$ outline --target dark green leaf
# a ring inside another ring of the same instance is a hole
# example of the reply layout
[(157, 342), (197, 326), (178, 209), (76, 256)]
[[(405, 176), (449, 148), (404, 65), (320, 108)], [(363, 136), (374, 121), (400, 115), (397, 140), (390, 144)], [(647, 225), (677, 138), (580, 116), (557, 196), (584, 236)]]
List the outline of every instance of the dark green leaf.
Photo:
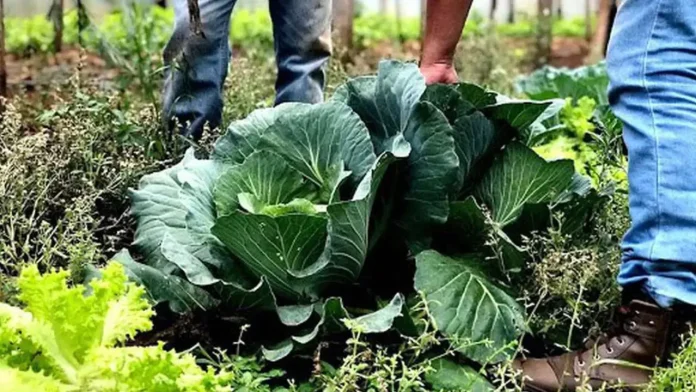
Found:
[(211, 296), (206, 291), (191, 284), (183, 279), (173, 275), (168, 275), (150, 266), (133, 261), (127, 251), (123, 251), (113, 257), (113, 260), (122, 264), (125, 268), (126, 273), (131, 280), (143, 286), (152, 302), (156, 304), (163, 302), (168, 302), (171, 309), (177, 313), (185, 313), (197, 310), (209, 311), (218, 305), (218, 301)]
[(305, 105), (294, 103), (285, 103), (272, 108), (266, 108), (255, 110), (246, 118), (232, 122), (228, 128), (227, 132), (215, 144), (213, 154), (213, 159), (230, 163), (240, 163), (244, 161), (247, 156), (256, 151), (261, 137), (273, 125), (280, 114), (300, 110)]
[(338, 90), (333, 99), (346, 103), (357, 113), (367, 126), (377, 153), (390, 152), (398, 157), (404, 157), (403, 153), (407, 153), (403, 143), (394, 143), (394, 139), (403, 133), (414, 107), (419, 100), (426, 88), (423, 76), (415, 64), (384, 60), (380, 63), (377, 77), (366, 77), (354, 79), (348, 82)]
[(452, 125), (461, 117), (466, 116), (474, 112), (476, 108), (473, 104), (468, 101), (464, 100), (457, 90), (457, 86), (453, 85), (435, 84), (427, 86), (424, 93), (421, 97), (421, 101), (426, 101), (431, 103), (441, 111), (447, 118)]
[(468, 83), (459, 83), (456, 88), (462, 98), (474, 105), (478, 110), (488, 106), (493, 105), (497, 102), (496, 93), (489, 91), (477, 85)]
[(499, 121), (506, 124), (519, 132), (526, 129), (536, 122), (555, 101), (539, 101), (517, 100), (509, 100), (486, 107), (482, 109), (485, 115), (492, 120)]
[(327, 219), (323, 217), (304, 215), (287, 215), (276, 217), (238, 213), (218, 218), (212, 230), (213, 234), (235, 255), (241, 259), (246, 267), (258, 277), (265, 277), (271, 285), (275, 293), (283, 298), (296, 299), (306, 296), (302, 288), (294, 284), (290, 278), (290, 271), (300, 271), (312, 265), (320, 257), (326, 238)]
[(331, 195), (341, 180), (345, 171), (350, 172), (350, 183), (355, 187), (370, 169), (376, 160), (370, 140), (368, 130), (358, 116), (347, 106), (338, 102), (327, 102), (327, 103), (308, 106), (301, 110), (283, 114), (277, 118), (275, 123), (264, 136), (261, 143), (264, 149), (268, 149), (283, 157), (289, 165), (318, 186), (327, 196)]
[(459, 351), (471, 359), (483, 363), (501, 361), (507, 358), (511, 351), (504, 348), (511, 342), (515, 341), (521, 334), (524, 323), (524, 309), (509, 295), (490, 281), (476, 267), (479, 262), (470, 256), (466, 256), (455, 259), (444, 256), (434, 251), (424, 251), (416, 257), (417, 269), (415, 280), (415, 288), (424, 293), (429, 304), (430, 310), (438, 329), (453, 341)]
[(475, 190), (475, 195), (491, 209), (493, 221), (502, 228), (513, 222), (519, 217), (525, 204), (547, 202), (551, 202), (572, 183), (574, 172), (573, 162), (565, 160), (552, 162), (546, 161), (524, 145), (517, 143), (511, 143), (505, 149), (501, 157), (495, 161)]
[(426, 374), (425, 379), (434, 391), (473, 392), (493, 392), (495, 389), (481, 374), (470, 367), (458, 364), (450, 360), (441, 358), (433, 361), (431, 365), (434, 370)]
[(435, 225), (445, 223), (449, 212), (449, 196), (456, 186), (459, 163), (455, 150), (452, 129), (444, 115), (431, 104), (426, 102), (421, 102), (416, 105), (404, 131), (404, 137), (412, 145), (412, 151), (407, 160), (406, 184), (397, 224), (411, 236), (416, 236), (410, 241), (423, 241), (423, 235)]

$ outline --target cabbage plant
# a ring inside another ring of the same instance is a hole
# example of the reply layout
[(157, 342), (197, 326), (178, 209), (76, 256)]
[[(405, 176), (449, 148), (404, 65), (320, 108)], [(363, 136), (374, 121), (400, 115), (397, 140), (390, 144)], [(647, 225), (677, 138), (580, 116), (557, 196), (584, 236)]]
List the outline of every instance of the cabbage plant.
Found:
[[(235, 310), (275, 311), (280, 322), (298, 331), (276, 348), (267, 350), (267, 356), (273, 359), (285, 356), (294, 346), (308, 344), (323, 329), (340, 329), (340, 319), (347, 317), (340, 300), (325, 298), (326, 289), (354, 283), (360, 274), (366, 257), (370, 216), (375, 193), (387, 168), (397, 158), (390, 152), (376, 153), (372, 147), (368, 130), (358, 116), (346, 105), (336, 102), (315, 105), (287, 104), (254, 112), (247, 118), (234, 123), (216, 145), (212, 159), (198, 160), (191, 149), (177, 166), (143, 177), (138, 190), (131, 191), (132, 211), (139, 221), (134, 246), (143, 257), (143, 263), (123, 260), (132, 278), (144, 285), (155, 302), (168, 302), (173, 311), (209, 310), (219, 305)], [(357, 320), (365, 322), (366, 332), (386, 330), (400, 313), (403, 300), (398, 294), (383, 311)]]
[(320, 335), (340, 331), (348, 317), (365, 333), (383, 332), (398, 327), (400, 333), (413, 333), (414, 326), (404, 309), (405, 296), (398, 293), (382, 308), (355, 318), (342, 304), (354, 301), (352, 288), (367, 294), (377, 288), (361, 286), (365, 263), (393, 263), (389, 267), (407, 271), (408, 259), (399, 260), (370, 252), (377, 245), (391, 241), (411, 252), (417, 272), (406, 279), (425, 296), (437, 328), (469, 359), (483, 363), (502, 360), (510, 353), (509, 346), (524, 331), (524, 309), (515, 300), (514, 275), (521, 272), (528, 258), (522, 242), (524, 235), (548, 227), (552, 210), (563, 210), (567, 227), (581, 227), (586, 218), (585, 206), (595, 200), (588, 181), (575, 173), (572, 160), (548, 162), (524, 144), (526, 134), (544, 131), (545, 120), (555, 116), (564, 102), (513, 100), (472, 84), (427, 86), (415, 64), (384, 60), (376, 75), (353, 78), (338, 88), (330, 101), (317, 105), (289, 104), (255, 111), (245, 119), (233, 122), (217, 143), (210, 159), (196, 159), (191, 149), (177, 166), (144, 177), (132, 195), (132, 211), (138, 222), (134, 247), (142, 261), (122, 258), (132, 279), (143, 284), (154, 302), (167, 302), (174, 312), (214, 309), (273, 313), (286, 328), (283, 342), (264, 350), (267, 357), (276, 360), (310, 344)]
[[(589, 180), (576, 174), (571, 160), (547, 162), (524, 143), (527, 135), (546, 131), (546, 120), (554, 117), (563, 106), (563, 100), (532, 101), (512, 99), (469, 83), (426, 86), (415, 64), (387, 62), (382, 64), (377, 75), (353, 79), (339, 89), (333, 99), (348, 104), (368, 126), (376, 151), (388, 150), (395, 144), (409, 144), (411, 152), (401, 161), (395, 163), (399, 193), (378, 197), (390, 205), (393, 232), (406, 242), (416, 260), (415, 289), (425, 295), (438, 329), (451, 340), (462, 354), (481, 363), (500, 361), (511, 353), (510, 344), (524, 331), (524, 309), (514, 300), (513, 275), (521, 271), (528, 257), (522, 243), (523, 236), (548, 227), (552, 209), (563, 210), (569, 218), (563, 221), (568, 227), (581, 225), (586, 217), (582, 213), (591, 199)], [(414, 124), (427, 124), (416, 133)]]

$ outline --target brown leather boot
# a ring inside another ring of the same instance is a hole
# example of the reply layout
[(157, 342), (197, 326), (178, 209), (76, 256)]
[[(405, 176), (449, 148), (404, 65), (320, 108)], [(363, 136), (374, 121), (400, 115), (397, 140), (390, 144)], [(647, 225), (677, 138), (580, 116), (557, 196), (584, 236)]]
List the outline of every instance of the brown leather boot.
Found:
[(684, 331), (684, 322), (675, 323), (673, 312), (648, 302), (633, 300), (626, 306), (620, 307), (615, 330), (594, 342), (589, 342), (585, 349), (555, 357), (540, 359), (526, 359), (516, 360), (513, 364), (517, 370), (521, 370), (525, 390), (536, 392), (575, 391), (580, 385), (591, 386), (593, 390), (605, 386), (621, 386), (625, 390), (637, 391), (649, 381), (654, 367), (667, 359), (668, 352), (672, 349), (672, 336)]

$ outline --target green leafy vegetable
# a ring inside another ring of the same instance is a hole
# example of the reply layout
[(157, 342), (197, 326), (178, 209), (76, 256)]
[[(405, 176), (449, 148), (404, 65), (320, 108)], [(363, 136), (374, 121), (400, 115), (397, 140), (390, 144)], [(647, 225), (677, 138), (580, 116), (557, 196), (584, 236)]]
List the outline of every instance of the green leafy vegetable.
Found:
[(26, 268), (19, 277), (20, 299), (27, 307), (22, 309), (0, 303), (0, 381), (7, 390), (26, 391), (33, 387), (43, 391), (81, 391), (86, 390), (98, 392), (134, 391), (217, 391), (230, 383), (231, 379), (226, 374), (200, 369), (192, 356), (165, 350), (162, 346), (148, 347), (116, 347), (137, 333), (149, 330), (152, 326), (150, 319), (153, 313), (142, 288), (128, 282), (122, 264), (110, 263), (101, 273), (101, 277), (90, 281), (90, 294), (86, 296), (84, 287), (67, 287), (68, 272), (62, 271), (40, 275), (35, 266)]
[[(279, 360), (299, 349), (309, 349), (319, 337), (352, 328), (367, 333), (381, 333), (393, 329), (411, 335), (417, 326), (409, 322), (404, 294), (381, 291), (393, 299), (379, 310), (380, 299), (365, 294), (379, 291), (359, 283), (375, 281), (374, 271), (387, 268), (407, 271), (408, 260), (391, 260), (384, 248), (416, 257), (415, 289), (424, 292), (439, 331), (457, 343), (458, 350), (473, 362), (501, 361), (510, 354), (509, 345), (523, 330), (524, 313), (506, 286), (512, 276), (524, 270), (528, 255), (522, 241), (526, 235), (549, 227), (552, 207), (567, 212), (569, 227), (581, 227), (586, 215), (580, 210), (596, 195), (584, 178), (575, 173), (573, 162), (566, 160), (548, 162), (525, 144), (548, 139), (558, 131), (556, 121), (572, 118), (580, 133), (585, 125), (575, 111), (563, 110), (563, 100), (515, 100), (469, 83), (427, 86), (416, 64), (383, 60), (376, 75), (355, 78), (340, 86), (330, 102), (313, 105), (290, 103), (256, 111), (245, 119), (233, 122), (216, 144), (211, 159), (198, 160), (190, 150), (181, 163), (167, 170), (144, 177), (138, 190), (132, 192), (133, 211), (139, 223), (134, 248), (142, 257), (142, 264), (122, 254), (119, 258), (132, 279), (143, 284), (154, 303), (167, 302), (173, 311), (209, 310), (219, 305), (225, 310), (272, 313), (283, 332), (264, 340), (262, 351), (269, 360)], [(362, 314), (356, 317), (343, 306), (344, 299), (353, 306)], [(578, 112), (590, 108), (585, 100)]]
[(445, 359), (436, 359), (432, 364), (433, 371), (427, 373), (425, 379), (434, 391), (456, 391), (485, 392), (494, 391), (495, 389), (487, 380), (472, 368), (458, 364), (452, 361)]
[(453, 341), (460, 352), (479, 362), (499, 361), (505, 359), (509, 350), (505, 348), (511, 342), (517, 339), (524, 327), (524, 310), (514, 299), (501, 289), (495, 286), (477, 266), (480, 261), (475, 254), (455, 259), (444, 256), (434, 251), (427, 251), (418, 255), (415, 287), (424, 293), (430, 305), (430, 310), (439, 329)]

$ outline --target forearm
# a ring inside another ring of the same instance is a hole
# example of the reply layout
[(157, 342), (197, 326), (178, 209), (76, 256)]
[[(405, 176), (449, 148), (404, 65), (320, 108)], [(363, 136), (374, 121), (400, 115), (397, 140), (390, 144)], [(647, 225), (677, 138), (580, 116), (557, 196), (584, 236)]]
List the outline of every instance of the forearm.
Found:
[(426, 23), (421, 62), (421, 66), (428, 66), (438, 64), (444, 64), (451, 65), (456, 47), (459, 40), (473, 0), (428, 0), (426, 14)]

